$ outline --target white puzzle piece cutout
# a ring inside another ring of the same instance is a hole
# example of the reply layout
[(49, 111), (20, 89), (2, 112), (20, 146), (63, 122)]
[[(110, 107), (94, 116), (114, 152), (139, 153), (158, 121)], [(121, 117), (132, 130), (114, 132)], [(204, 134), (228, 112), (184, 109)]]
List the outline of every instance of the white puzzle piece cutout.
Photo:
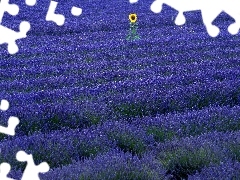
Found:
[(8, 127), (4, 127), (0, 125), (0, 133), (1, 133), (13, 136), (15, 135), (15, 129), (16, 127), (19, 123), (20, 122), (18, 118), (16, 117), (11, 116), (8, 121)]
[(36, 4), (36, 0), (25, 0), (25, 3), (29, 6), (34, 6)]
[(185, 24), (186, 20), (184, 14), (182, 13), (190, 11), (202, 10), (201, 11), (203, 22), (206, 28), (209, 35), (213, 37), (215, 37), (219, 35), (220, 29), (216, 26), (211, 23), (217, 18), (217, 16), (222, 12), (224, 12), (231, 16), (235, 21), (235, 22), (228, 27), (228, 32), (233, 35), (235, 35), (239, 32), (240, 26), (240, 11), (239, 9), (240, 5), (240, 1), (238, 0), (205, 0), (155, 0), (151, 5), (150, 9), (155, 13), (160, 13), (162, 9), (162, 5), (165, 4), (173, 8), (178, 11), (178, 14), (175, 20), (175, 24), (177, 25), (181, 25)]
[[(58, 26), (62, 26), (64, 24), (65, 20), (65, 16), (61, 14), (56, 14), (55, 11), (57, 7), (58, 3), (59, 2), (51, 1), (50, 2), (50, 3), (48, 11), (46, 17), (46, 21), (51, 21), (55, 22)], [(71, 9), (71, 14), (74, 16), (80, 16), (82, 13), (82, 9), (74, 6)]]
[[(45, 162), (43, 162), (36, 166), (34, 162), (32, 154), (28, 154), (23, 151), (18, 151), (16, 155), (16, 159), (21, 162), (27, 162), (27, 165), (23, 173), (21, 180), (40, 180), (39, 175), (39, 173), (44, 173), (48, 172), (50, 168), (49, 165)], [(15, 134), (15, 129), (16, 127), (19, 123), (19, 119), (16, 117), (10, 117), (8, 121), (8, 128), (3, 128), (5, 127), (0, 126), (0, 133), (2, 133), (12, 135), (14, 136)], [(16, 180), (8, 177), (7, 176), (9, 172), (10, 172), (11, 168), (10, 164), (4, 162), (0, 164), (0, 180)], [(9, 102), (6, 100), (1, 100), (0, 109), (6, 111), (9, 107)]]
[(138, 0), (130, 0), (128, 1), (132, 4), (138, 2)]
[(52, 1), (51, 0), (50, 4), (46, 17), (46, 21), (51, 21), (55, 22), (58, 26), (62, 26), (64, 24), (65, 20), (65, 19), (64, 15), (59, 14), (55, 14), (55, 12), (58, 2)]
[(15, 16), (19, 13), (19, 7), (15, 4), (9, 4), (9, 0), (1, 0), (0, 3), (0, 24), (2, 21), (2, 19), (5, 12), (8, 12), (10, 15)]
[[(10, 117), (8, 121), (8, 128), (7, 128), (0, 126), (0, 133), (4, 133), (5, 134), (14, 136), (15, 134), (15, 129), (18, 124), (19, 124), (19, 119), (15, 117)], [(16, 180), (8, 177), (7, 178), (7, 174), (10, 172), (11, 168), (10, 164), (4, 162), (0, 164), (0, 180)], [(9, 106), (9, 102), (8, 101), (3, 99), (2, 101), (1, 99), (0, 110), (4, 111), (8, 110)]]
[[(17, 39), (26, 38), (26, 35), (27, 33), (30, 29), (30, 24), (26, 21), (22, 21), (19, 26), (19, 32), (16, 32), (0, 24), (0, 45), (1, 44), (7, 43), (8, 45), (8, 51), (10, 54), (14, 54), (18, 52), (18, 50), (19, 50), (17, 45), (16, 42)], [(11, 15), (14, 16), (18, 14), (19, 12), (19, 7), (15, 4), (9, 4), (9, 0), (1, 0), (0, 3), (0, 23), (2, 22), (2, 19), (5, 12), (7, 12)]]
[(5, 111), (7, 111), (9, 107), (9, 102), (8, 101), (3, 99), (2, 101), (1, 99), (0, 110)]
[[(9, 0), (1, 0), (0, 3), (0, 44), (8, 43), (8, 51), (10, 54), (14, 54), (18, 52), (20, 50), (19, 49), (16, 43), (16, 40), (20, 39), (25, 38), (27, 37), (27, 33), (30, 29), (31, 28), (30, 23), (26, 21), (22, 21), (20, 24), (19, 28), (19, 32), (16, 32), (6, 27), (1, 25), (2, 19), (5, 12), (7, 12), (11, 15), (16, 16), (19, 12), (19, 7), (15, 4), (9, 4)], [(65, 19), (64, 15), (59, 14), (55, 14), (55, 12), (58, 2), (54, 1), (50, 1), (50, 3), (46, 16), (46, 21), (51, 21), (55, 22), (58, 26), (62, 26), (64, 24), (65, 20)], [(72, 15), (76, 16), (80, 16), (82, 13), (82, 9), (74, 6), (71, 9), (71, 11)], [(29, 6), (33, 6), (36, 4), (36, 0), (25, 0), (25, 3)]]
[(7, 174), (10, 172), (11, 168), (10, 164), (9, 164), (5, 162), (4, 162), (0, 164), (0, 180), (16, 180), (8, 177), (7, 178)]
[(82, 9), (74, 6), (71, 8), (71, 14), (75, 16), (80, 16), (82, 13)]
[[(15, 129), (16, 127), (19, 123), (20, 122), (18, 118), (13, 116), (11, 116), (8, 120), (8, 127), (4, 127), (0, 125), (0, 133), (1, 133), (13, 136), (15, 135)], [(0, 110), (4, 111), (8, 110), (9, 106), (9, 102), (6, 100), (1, 100), (0, 109)]]
[(48, 172), (50, 168), (48, 164), (45, 162), (43, 162), (36, 166), (34, 162), (32, 154), (27, 154), (26, 152), (22, 151), (18, 151), (16, 155), (16, 159), (21, 162), (27, 162), (27, 165), (23, 173), (21, 180), (40, 180), (39, 175), (39, 173), (44, 173)]
[(21, 31), (17, 32), (16, 32), (4, 26), (0, 25), (0, 44), (8, 43), (8, 51), (10, 54), (14, 54), (18, 52), (19, 49), (16, 43), (16, 40), (19, 39), (25, 38), (27, 37), (27, 33), (30, 29), (30, 25), (27, 21), (23, 21), (20, 23), (19, 30)]

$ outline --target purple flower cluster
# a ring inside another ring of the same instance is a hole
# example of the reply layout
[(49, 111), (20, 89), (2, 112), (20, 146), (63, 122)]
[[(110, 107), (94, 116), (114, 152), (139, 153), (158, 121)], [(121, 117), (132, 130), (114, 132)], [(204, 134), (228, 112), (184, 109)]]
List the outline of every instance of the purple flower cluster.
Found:
[[(158, 115), (155, 117), (131, 118), (131, 124), (136, 126), (140, 126), (146, 131), (150, 134), (153, 134), (158, 141), (165, 141), (175, 138), (194, 136), (214, 131), (224, 132), (233, 131), (239, 131), (240, 129), (239, 123), (240, 106), (235, 106), (231, 108), (230, 106), (225, 106), (221, 107), (217, 106), (215, 107), (209, 107), (199, 110), (186, 111), (182, 113), (170, 113), (166, 115)], [(168, 139), (167, 135), (170, 135), (169, 139)]]
[(203, 180), (218, 179), (239, 179), (240, 175), (240, 163), (237, 161), (233, 162), (229, 161), (230, 162), (223, 163), (217, 166), (213, 166), (205, 168), (202, 169), (200, 173), (199, 172), (194, 175), (189, 176), (188, 179), (191, 180), (200, 180), (205, 179)]
[(53, 169), (50, 173), (44, 175), (40, 175), (41, 179), (45, 180), (50, 179), (62, 180), (69, 179), (94, 179), (99, 180), (104, 179), (108, 180), (117, 179), (136, 179), (143, 180), (147, 179), (152, 180), (157, 180), (155, 179), (163, 180), (165, 171), (163, 167), (159, 163), (155, 162), (154, 157), (149, 154), (145, 154), (143, 158), (139, 159), (138, 157), (133, 155), (129, 153), (124, 153), (118, 150), (112, 150), (107, 153), (103, 154), (99, 154), (96, 158), (92, 160), (88, 160), (77, 162), (71, 165), (60, 168)]
[(73, 130), (68, 129), (64, 129), (64, 130), (52, 132), (48, 134), (36, 133), (31, 136), (23, 136), (10, 139), (2, 141), (0, 145), (1, 151), (1, 161), (6, 161), (10, 163), (14, 169), (21, 169), (22, 171), (23, 166), (15, 160), (15, 155), (17, 151), (24, 149), (28, 153), (33, 154), (35, 162), (39, 163), (42, 161), (47, 161), (51, 167), (61, 167), (59, 166), (70, 164), (75, 161), (94, 156), (98, 153), (108, 151), (111, 147), (115, 147), (111, 140), (110, 142), (106, 135), (98, 132), (93, 129)]
[[(173, 140), (169, 142), (164, 143), (160, 143), (155, 146), (152, 152), (156, 158), (163, 166), (166, 170), (167, 168), (166, 175), (177, 178), (186, 178), (190, 175), (194, 175), (197, 171), (201, 171), (204, 167), (208, 167), (212, 165), (219, 165), (220, 163), (224, 163), (230, 160), (236, 161), (239, 155), (240, 131), (232, 133), (222, 133), (214, 132), (205, 134), (195, 137), (191, 137), (183, 138), (179, 140)], [(234, 158), (230, 152), (231, 147), (228, 146), (232, 144), (238, 145), (238, 151), (234, 152), (236, 156)]]

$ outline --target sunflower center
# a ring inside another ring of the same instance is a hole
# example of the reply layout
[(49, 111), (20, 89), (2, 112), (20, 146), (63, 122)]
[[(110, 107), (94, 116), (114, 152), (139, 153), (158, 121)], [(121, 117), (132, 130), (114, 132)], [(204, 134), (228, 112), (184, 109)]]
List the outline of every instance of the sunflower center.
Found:
[(131, 19), (134, 20), (135, 20), (135, 16), (131, 16)]

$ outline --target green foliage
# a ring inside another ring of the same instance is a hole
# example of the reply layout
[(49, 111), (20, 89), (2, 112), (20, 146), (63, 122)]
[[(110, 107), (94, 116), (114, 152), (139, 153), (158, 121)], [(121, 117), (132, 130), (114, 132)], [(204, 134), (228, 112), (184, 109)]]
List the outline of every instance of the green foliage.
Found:
[(38, 120), (32, 119), (28, 119), (30, 120), (25, 120), (21, 121), (21, 122), (17, 128), (21, 129), (19, 130), (25, 133), (26, 134), (31, 135), (35, 132), (43, 130), (42, 129), (42, 125), (40, 121)]
[(152, 134), (154, 137), (155, 141), (160, 142), (164, 142), (168, 140), (172, 140), (175, 135), (176, 137), (176, 133), (172, 131), (168, 130), (164, 130), (163, 128), (159, 128), (155, 126), (151, 126), (147, 128), (147, 134)]
[[(90, 142), (81, 141), (80, 143), (79, 139), (74, 139), (73, 141), (73, 145), (76, 150), (78, 155), (80, 158), (81, 159), (92, 157), (95, 157), (99, 152), (103, 152), (104, 150), (101, 149), (100, 145), (92, 144), (88, 143)], [(96, 140), (98, 139), (94, 140), (94, 141), (98, 141)]]
[[(82, 119), (80, 118), (82, 117), (78, 117), (77, 115), (72, 114), (68, 114), (62, 113), (64, 114), (56, 114), (47, 120), (47, 124), (48, 126), (47, 130), (50, 131), (55, 130), (59, 130), (63, 127), (68, 127), (73, 129), (80, 128), (82, 126), (83, 122), (76, 122)], [(76, 119), (73, 120), (72, 116), (74, 116)]]
[[(44, 149), (37, 151), (36, 150), (32, 152), (34, 159), (35, 163), (38, 164), (44, 161), (48, 161), (47, 162), (51, 168), (62, 167), (60, 166), (68, 165), (72, 163), (72, 159), (71, 158), (70, 153), (65, 150), (60, 145), (56, 144), (55, 144), (51, 146), (53, 147), (51, 151), (44, 151)], [(61, 158), (55, 159), (57, 158), (52, 155), (56, 153), (60, 153), (62, 154)], [(55, 149), (57, 150), (54, 150)]]
[(236, 90), (231, 93), (231, 96), (230, 105), (233, 106), (237, 104), (240, 104), (240, 88), (239, 86)]
[[(151, 171), (149, 167), (143, 169), (133, 169), (129, 172), (130, 171), (126, 171), (127, 168), (122, 167), (118, 169), (117, 170), (113, 169), (112, 170), (106, 169), (108, 171), (101, 171), (94, 174), (89, 174), (85, 172), (79, 176), (79, 180), (92, 180), (90, 179), (99, 180), (137, 180), (146, 180), (146, 179), (150, 180), (155, 178), (156, 176), (157, 178), (157, 173), (152, 170)], [(109, 178), (109, 174), (114, 175), (111, 179)], [(127, 165), (131, 167), (131, 163), (130, 163)], [(161, 180), (160, 178), (159, 180)]]
[(240, 162), (240, 144), (239, 143), (233, 144), (235, 143), (229, 143), (228, 146), (228, 148), (233, 155), (232, 159), (236, 160)]
[[(57, 142), (49, 142), (48, 145), (44, 145), (40, 143), (37, 144), (33, 143), (28, 145), (27, 152), (32, 154), (34, 158), (34, 162), (37, 164), (39, 164), (44, 161), (48, 161), (47, 162), (51, 168), (54, 168), (70, 164), (72, 163), (71, 154), (71, 152), (68, 152), (66, 148), (63, 147), (63, 145)], [(57, 153), (61, 158), (58, 157), (57, 159), (56, 155)], [(50, 147), (52, 148), (47, 148)]]
[[(83, 126), (89, 127), (89, 126), (98, 124), (100, 122), (101, 118), (101, 116), (93, 113), (94, 112), (87, 112), (83, 115), (86, 117), (82, 117), (77, 114), (61, 114), (63, 115), (57, 114), (53, 115), (53, 116), (46, 120), (47, 126), (47, 128), (43, 129), (43, 123), (42, 125), (41, 121), (32, 119), (28, 121), (27, 120), (21, 121), (18, 128), (23, 132), (26, 134), (30, 135), (38, 131), (46, 132), (54, 130), (59, 130), (63, 127), (68, 127), (73, 129), (77, 128), (81, 128)], [(5, 135), (1, 134), (0, 135), (0, 140), (4, 139)], [(73, 120), (72, 116), (73, 117), (74, 115), (75, 119)]]
[(162, 152), (157, 157), (164, 167), (168, 170), (168, 174), (171, 174), (179, 178), (187, 178), (188, 175), (193, 174), (197, 171), (200, 171), (204, 166), (208, 166), (210, 163), (219, 164), (220, 160), (217, 156), (210, 148), (206, 147), (202, 147), (193, 151), (182, 148), (170, 151)]
[(81, 174), (78, 179), (79, 180), (90, 180), (92, 179), (88, 176), (84, 176), (86, 175)]
[(8, 135), (1, 133), (0, 134), (0, 141), (6, 138)]
[(121, 103), (123, 104), (113, 106), (113, 112), (115, 113), (121, 118), (126, 117), (124, 118), (138, 117), (143, 118), (141, 117), (150, 116), (154, 116), (157, 114), (165, 114), (169, 112), (175, 110), (172, 108), (176, 108), (176, 102), (174, 101), (168, 102), (170, 103), (164, 102), (160, 99), (156, 99), (158, 100), (150, 101), (152, 102), (140, 101), (132, 103)]
[(207, 127), (203, 125), (200, 125), (196, 123), (190, 123), (188, 124), (182, 124), (181, 127), (182, 132), (181, 136), (183, 137), (190, 136), (194, 136), (201, 135), (202, 133), (210, 131), (210, 129), (207, 129)]
[(100, 147), (96, 146), (92, 146), (85, 142), (81, 142), (80, 145), (80, 150), (79, 148), (80, 152), (80, 155), (84, 158), (94, 157), (97, 153), (101, 151)]
[(138, 117), (136, 116), (143, 117), (145, 114), (146, 116), (146, 110), (142, 103), (124, 103), (114, 108), (114, 111), (118, 113), (122, 116), (127, 117)]
[(87, 63), (91, 63), (93, 60), (93, 58), (92, 57), (88, 55), (85, 60)]
[(215, 91), (213, 92), (204, 92), (202, 95), (198, 94), (192, 94), (191, 96), (188, 100), (188, 108), (196, 107), (197, 109), (201, 109), (210, 105), (211, 104), (217, 103), (219, 98), (217, 93)]
[(126, 133), (118, 133), (113, 131), (113, 132), (108, 133), (108, 135), (109, 139), (114, 140), (117, 142), (117, 146), (125, 152), (130, 152), (134, 154), (140, 155), (146, 151), (146, 147), (143, 141), (137, 138), (136, 138), (132, 135), (125, 132)]
[(187, 124), (183, 124), (181, 125), (182, 135), (181, 135), (182, 137), (191, 136), (195, 136), (200, 135), (204, 133), (212, 132), (214, 130), (220, 132), (236, 131), (240, 130), (240, 120), (235, 118), (228, 117), (224, 117), (224, 115), (217, 115), (217, 116), (210, 117), (212, 118), (208, 121), (208, 124), (215, 124), (215, 126), (210, 126), (206, 124), (191, 123)]
[(222, 117), (218, 117), (218, 121), (223, 122), (221, 123), (217, 126), (216, 125), (216, 130), (219, 131), (225, 132), (230, 131), (236, 131), (240, 130), (240, 118), (236, 118)]
[(60, 129), (61, 125), (62, 125), (61, 122), (60, 118), (56, 115), (55, 115), (51, 118), (47, 120), (49, 121), (47, 121), (49, 125), (49, 128), (52, 130), (56, 130)]
[(95, 125), (99, 123), (101, 119), (101, 116), (99, 115), (97, 115), (92, 112), (89, 112), (89, 111), (85, 113), (85, 115), (89, 124), (91, 125)]

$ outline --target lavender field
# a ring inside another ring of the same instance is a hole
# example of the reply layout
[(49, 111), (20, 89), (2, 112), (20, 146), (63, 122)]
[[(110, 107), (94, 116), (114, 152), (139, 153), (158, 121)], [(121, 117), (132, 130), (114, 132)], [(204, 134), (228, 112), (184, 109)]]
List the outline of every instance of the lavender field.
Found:
[[(203, 23), (200, 10), (185, 13), (187, 23), (182, 26), (175, 25), (174, 20), (178, 12), (165, 4), (161, 13), (155, 14), (150, 9), (153, 0), (141, 0), (133, 5), (127, 0), (59, 0), (56, 13), (64, 15), (66, 19), (63, 27), (45, 20), (50, 0), (37, 0), (36, 6), (30, 7), (26, 6), (24, 1), (9, 0), (20, 6), (20, 13), (15, 17), (5, 13), (2, 25), (17, 31), (21, 21), (26, 20), (30, 22), (31, 28), (25, 39), (16, 40), (20, 51), (12, 56), (8, 53), (6, 44), (0, 46), (0, 98), (9, 100), (10, 109), (0, 113), (0, 125), (7, 126), (8, 116), (17, 116), (20, 121), (14, 137), (0, 134), (0, 162), (7, 162), (12, 165), (9, 177), (20, 180), (26, 163), (17, 162), (15, 155), (20, 149), (32, 154), (36, 164), (46, 161), (50, 167), (50, 171), (39, 175), (41, 180), (175, 180), (181, 179), (198, 180), (240, 180), (240, 34), (233, 36), (226, 29), (234, 20), (225, 13), (220, 14), (214, 22), (221, 30), (220, 34), (215, 38), (209, 36)], [(126, 41), (130, 26), (128, 17), (130, 13), (137, 13), (139, 41)], [(82, 7), (83, 11), (79, 17), (72, 16), (70, 12), (72, 6)]]

